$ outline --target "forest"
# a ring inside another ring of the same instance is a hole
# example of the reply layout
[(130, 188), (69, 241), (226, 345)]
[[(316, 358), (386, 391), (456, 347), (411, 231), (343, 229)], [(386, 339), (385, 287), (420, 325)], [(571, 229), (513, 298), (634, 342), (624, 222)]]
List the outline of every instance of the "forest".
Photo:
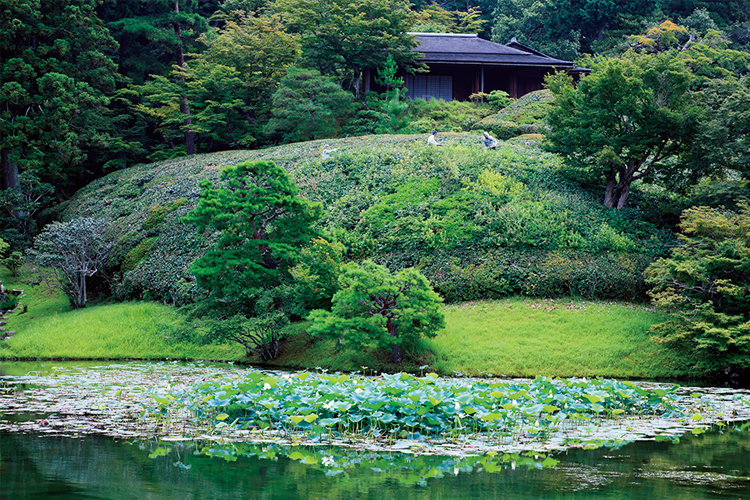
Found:
[[(46, 203), (65, 200), (86, 183), (109, 172), (135, 164), (216, 151), (259, 148), (280, 143), (348, 135), (395, 132), (428, 132), (408, 125), (424, 117), (425, 111), (408, 110), (384, 96), (362, 94), (360, 84), (364, 68), (386, 68), (388, 57), (403, 70), (420, 70), (409, 32), (472, 32), (502, 44), (513, 38), (551, 56), (586, 63), (588, 57), (620, 57), (630, 51), (652, 52), (674, 50), (693, 53), (692, 70), (705, 78), (740, 77), (748, 70), (745, 55), (750, 48), (750, 6), (745, 2), (719, 2), (692, 0), (629, 0), (621, 3), (588, 0), (484, 0), (479, 2), (380, 0), (306, 2), (301, 0), (60, 0), (3, 1), (0, 34), (2, 74), (0, 146), (5, 212), (34, 214)], [(9, 220), (5, 217), (2, 238), (16, 248), (29, 241), (33, 220)], [(302, 91), (315, 109), (295, 107)], [(17, 200), (6, 191), (20, 187), (24, 194)], [(669, 29), (659, 28), (665, 20), (673, 23)]]

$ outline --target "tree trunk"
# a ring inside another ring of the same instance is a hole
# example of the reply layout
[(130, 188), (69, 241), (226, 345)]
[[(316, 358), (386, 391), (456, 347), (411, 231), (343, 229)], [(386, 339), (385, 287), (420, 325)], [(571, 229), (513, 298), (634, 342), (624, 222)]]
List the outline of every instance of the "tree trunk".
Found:
[[(180, 103), (180, 111), (186, 116), (183, 122), (185, 129), (184, 134), (185, 138), (186, 150), (188, 155), (195, 155), (195, 142), (194, 133), (192, 130), (192, 121), (190, 115), (190, 111), (186, 95), (185, 97), (184, 95)], [(184, 82), (184, 78), (180, 79)]]
[(606, 174), (606, 184), (605, 195), (603, 205), (609, 208), (615, 208), (617, 201), (616, 194), (616, 190), (617, 182), (615, 174)]
[(18, 169), (16, 164), (10, 160), (10, 156), (7, 148), (0, 148), (0, 161), (2, 173), (2, 177), (0, 180), (0, 189), (9, 189), (17, 187), (19, 184), (18, 173)]
[(618, 209), (624, 208), (629, 197), (630, 186), (630, 182), (627, 182), (627, 184), (623, 184), (619, 191), (620, 191), (616, 207)]
[(357, 70), (355, 70), (355, 74), (354, 79), (352, 85), (354, 88), (355, 92), (355, 96), (358, 100), (361, 96), (361, 82), (362, 80), (361, 71)]
[[(183, 96), (180, 102), (180, 111), (186, 116), (183, 122), (184, 128), (184, 132), (186, 151), (188, 155), (193, 155), (196, 153), (195, 148), (195, 140), (194, 133), (192, 130), (192, 120), (190, 116), (190, 111), (187, 96)], [(178, 57), (177, 65), (182, 69), (184, 68), (184, 54), (182, 49), (181, 36), (181, 29), (179, 25), (175, 23), (174, 30), (179, 42), (177, 58)], [(174, 12), (179, 14), (179, 5), (178, 0), (175, 0), (174, 5)], [(184, 86), (185, 79), (181, 75), (178, 79)]]
[[(395, 344), (391, 344), (391, 362), (395, 364), (400, 364), (403, 358), (404, 352), (401, 346), (394, 343)], [(387, 321), (387, 328), (388, 332), (391, 337), (397, 337), (396, 326), (394, 322), (390, 318)]]

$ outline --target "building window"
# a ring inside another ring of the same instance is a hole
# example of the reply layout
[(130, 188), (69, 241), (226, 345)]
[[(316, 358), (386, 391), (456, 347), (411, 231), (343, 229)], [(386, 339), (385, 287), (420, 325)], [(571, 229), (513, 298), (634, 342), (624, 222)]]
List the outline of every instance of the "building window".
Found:
[(452, 76), (413, 75), (406, 74), (405, 79), (405, 86), (407, 90), (406, 97), (409, 99), (428, 99), (432, 98), (451, 102), (453, 94), (453, 83)]

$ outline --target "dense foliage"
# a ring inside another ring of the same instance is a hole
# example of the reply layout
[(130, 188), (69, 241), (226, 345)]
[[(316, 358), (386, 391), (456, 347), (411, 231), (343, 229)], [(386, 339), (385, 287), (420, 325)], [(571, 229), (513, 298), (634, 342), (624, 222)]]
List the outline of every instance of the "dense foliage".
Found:
[[(522, 294), (541, 296), (576, 295), (591, 298), (639, 299), (645, 297), (646, 287), (640, 272), (657, 256), (666, 256), (673, 239), (670, 233), (643, 218), (637, 210), (613, 211), (603, 208), (597, 198), (560, 174), (563, 165), (557, 156), (542, 151), (537, 141), (507, 141), (496, 151), (484, 151), (478, 134), (445, 134), (446, 146), (429, 149), (424, 136), (380, 136), (329, 141), (337, 151), (327, 160), (321, 159), (322, 140), (255, 151), (205, 155), (141, 166), (116, 172), (91, 184), (73, 199), (62, 213), (63, 219), (95, 215), (110, 220), (118, 237), (107, 264), (116, 276), (115, 291), (120, 298), (148, 298), (182, 305), (201, 296), (189, 265), (215, 244), (217, 235), (196, 233), (179, 219), (196, 207), (201, 193), (198, 184), (205, 179), (218, 183), (221, 167), (251, 160), (271, 160), (285, 169), (305, 199), (322, 203), (326, 211), (317, 228), (329, 234), (326, 240), (344, 244), (347, 259), (371, 259), (393, 271), (416, 266), (448, 302)], [(318, 257), (302, 251), (298, 276), (308, 276), (298, 295), (312, 308), (325, 304), (336, 288), (326, 266), (336, 267), (336, 252), (318, 248)], [(125, 256), (147, 239), (157, 237), (139, 249), (136, 268), (122, 267)], [(328, 299), (315, 293), (319, 284), (328, 290)]]
[(339, 339), (357, 349), (366, 348), (371, 342), (380, 348), (390, 348), (392, 364), (401, 363), (405, 351), (414, 350), (420, 337), (434, 337), (445, 324), (443, 312), (440, 306), (442, 299), (434, 292), (425, 278), (413, 268), (406, 268), (393, 275), (385, 268), (367, 260), (363, 264), (351, 263), (343, 267), (339, 278), (340, 290), (333, 296), (331, 311), (314, 310), (309, 318), (313, 323), (309, 330), (311, 334)]
[(742, 203), (738, 212), (698, 207), (684, 211), (681, 221), (680, 245), (673, 249), (669, 257), (658, 260), (646, 270), (647, 281), (653, 286), (650, 294), (655, 305), (671, 313), (670, 319), (651, 328), (659, 341), (693, 352), (696, 368), (714, 371), (732, 365), (742, 368), (750, 367), (750, 205)]

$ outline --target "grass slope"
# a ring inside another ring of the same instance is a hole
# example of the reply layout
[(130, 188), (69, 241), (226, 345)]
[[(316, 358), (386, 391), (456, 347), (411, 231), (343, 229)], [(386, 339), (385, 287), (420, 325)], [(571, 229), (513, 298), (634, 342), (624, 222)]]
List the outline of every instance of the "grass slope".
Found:
[[(233, 361), (242, 359), (245, 351), (238, 345), (228, 344), (202, 346), (171, 341), (169, 337), (170, 327), (178, 321), (178, 315), (174, 308), (155, 303), (143, 302), (97, 305), (78, 310), (71, 310), (67, 298), (58, 291), (50, 289), (43, 284), (32, 288), (26, 287), (22, 303), (27, 305), (28, 311), (22, 314), (20, 308), (9, 314), (6, 329), (17, 332), (8, 340), (0, 341), (0, 358), (33, 359), (44, 358), (97, 359), (201, 359)], [(7, 275), (0, 274), (6, 286), (24, 287), (13, 283), (13, 279)]]
[[(660, 319), (657, 314), (645, 308), (613, 303), (564, 300), (542, 300), (512, 298), (498, 301), (472, 302), (445, 307), (447, 326), (436, 338), (423, 341), (415, 361), (403, 366), (389, 366), (386, 353), (340, 351), (333, 341), (315, 341), (304, 330), (304, 324), (299, 324), (297, 333), (285, 342), (283, 355), (270, 366), (314, 369), (318, 367), (333, 370), (375, 373), (386, 370), (418, 370), (423, 363), (442, 374), (533, 376), (598, 376), (628, 378), (665, 378), (686, 376), (678, 356), (649, 341), (648, 327)], [(9, 315), (7, 328), (17, 332), (10, 340), (0, 341), (0, 359), (41, 359), (58, 358), (81, 359), (196, 359), (257, 362), (244, 356), (244, 350), (237, 344), (194, 345), (170, 340), (170, 329), (179, 319), (174, 307), (146, 302), (94, 305), (82, 310), (70, 310), (67, 299), (57, 291), (40, 286), (27, 289), (22, 302), (29, 310), (21, 315), (20, 308)], [(16, 285), (9, 276), (0, 274), (7, 286)]]
[(650, 341), (649, 326), (661, 320), (660, 315), (648, 309), (623, 303), (597, 302), (564, 299), (543, 301), (527, 298), (511, 298), (495, 301), (470, 302), (446, 307), (446, 327), (435, 339), (423, 340), (415, 359), (402, 367), (389, 366), (387, 353), (342, 351), (334, 341), (318, 341), (301, 331), (286, 342), (281, 357), (270, 366), (312, 369), (319, 367), (331, 370), (358, 371), (373, 373), (403, 369), (417, 372), (424, 364), (441, 374), (450, 375), (456, 373), (478, 376), (489, 374), (519, 377), (533, 377), (538, 375), (568, 377), (575, 376), (655, 379), (687, 377), (686, 365), (678, 354)]
[(272, 160), (286, 169), (304, 197), (322, 203), (326, 213), (318, 227), (344, 244), (352, 260), (372, 259), (394, 270), (417, 266), (448, 303), (520, 295), (549, 296), (569, 295), (608, 300), (644, 300), (643, 269), (673, 243), (673, 237), (642, 218), (638, 211), (613, 211), (602, 206), (599, 194), (593, 195), (563, 176), (561, 158), (543, 151), (538, 141), (504, 140), (496, 151), (486, 151), (476, 134), (449, 134), (443, 134), (444, 148), (428, 147), (423, 135), (392, 135), (358, 137), (328, 141), (339, 150), (331, 159), (321, 160), (322, 141), (313, 141), (253, 151), (237, 151), (193, 156), (120, 170), (95, 181), (78, 193), (60, 212), (64, 221), (83, 216), (102, 218), (111, 223), (109, 236), (116, 242), (107, 264), (118, 284), (112, 292), (121, 300), (151, 300), (180, 305), (191, 301), (200, 294), (189, 265), (214, 243), (216, 234), (199, 233), (179, 220), (198, 204), (201, 180), (217, 180), (221, 167), (249, 159)]

